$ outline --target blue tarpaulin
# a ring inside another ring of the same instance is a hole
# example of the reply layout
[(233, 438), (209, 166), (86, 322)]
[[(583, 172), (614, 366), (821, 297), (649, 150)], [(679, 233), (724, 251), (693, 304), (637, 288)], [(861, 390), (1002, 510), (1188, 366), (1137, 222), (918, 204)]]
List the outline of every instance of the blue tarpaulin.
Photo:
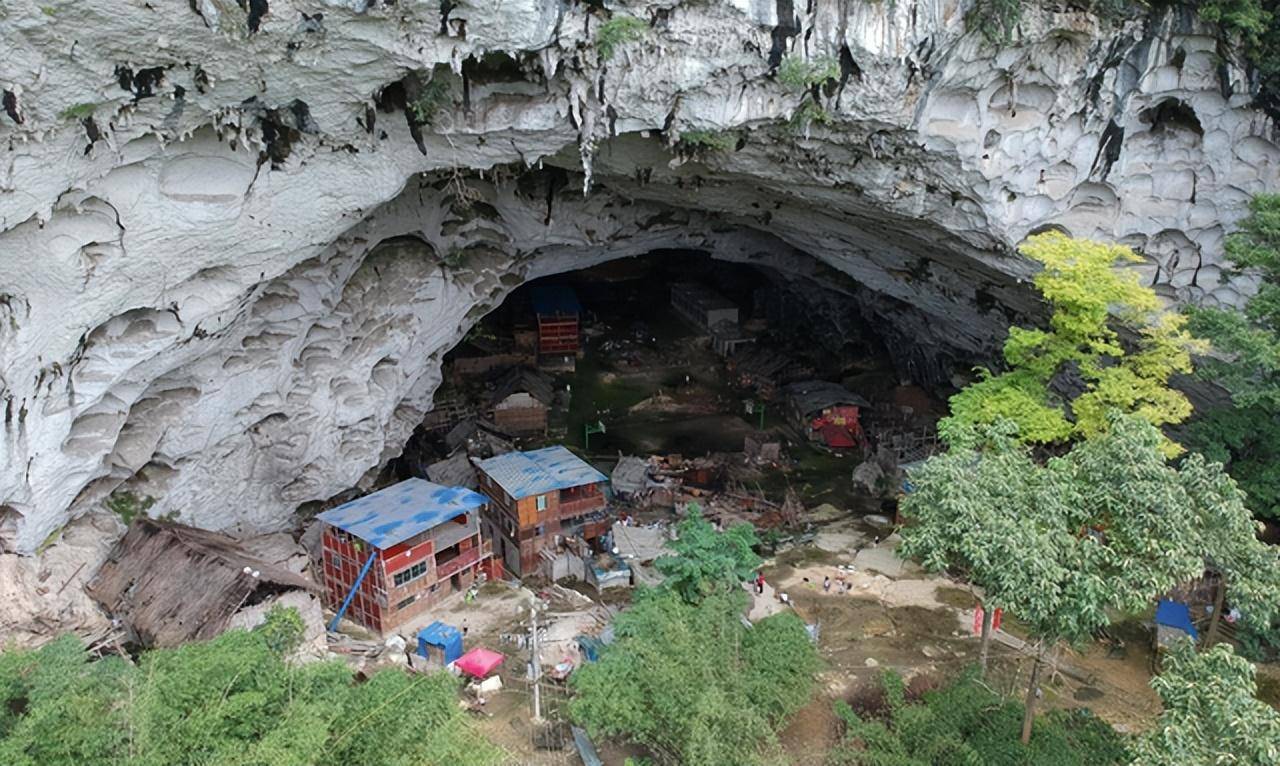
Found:
[(541, 285), (531, 288), (530, 295), (535, 313), (539, 316), (560, 316), (577, 315), (581, 313), (581, 308), (575, 293), (571, 288), (563, 285)]
[(320, 520), (345, 531), (380, 549), (387, 548), (487, 503), (487, 498), (473, 491), (459, 487), (445, 487), (414, 477), (319, 514)]
[(561, 445), (527, 452), (511, 452), (477, 462), (477, 467), (502, 487), (512, 498), (519, 499), (567, 488), (608, 481), (605, 476)]
[(1185, 632), (1194, 640), (1198, 639), (1198, 634), (1192, 622), (1189, 607), (1184, 603), (1168, 600), (1160, 600), (1157, 606), (1155, 618), (1155, 624), (1179, 629)]
[(428, 657), (428, 646), (435, 646), (442, 650), (446, 665), (458, 659), (463, 654), (463, 638), (459, 629), (436, 620), (418, 633), (418, 654), (423, 657)]

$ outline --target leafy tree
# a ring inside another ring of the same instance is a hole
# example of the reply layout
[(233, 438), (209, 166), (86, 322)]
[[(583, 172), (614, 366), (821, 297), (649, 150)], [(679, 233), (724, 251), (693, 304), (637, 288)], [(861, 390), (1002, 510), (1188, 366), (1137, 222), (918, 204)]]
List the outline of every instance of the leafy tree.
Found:
[(1223, 386), (1232, 394), (1232, 406), (1208, 412), (1189, 425), (1186, 441), (1213, 459), (1223, 462), (1249, 495), (1254, 511), (1261, 516), (1280, 517), (1280, 195), (1260, 195), (1251, 201), (1251, 215), (1242, 221), (1240, 229), (1226, 240), (1226, 256), (1238, 270), (1250, 270), (1260, 278), (1260, 287), (1243, 312), (1213, 308), (1192, 308), (1190, 326), (1197, 334), (1210, 339), (1221, 356), (1201, 362), (1199, 375)]
[[(1092, 438), (1106, 430), (1109, 410), (1135, 414), (1156, 425), (1179, 423), (1192, 413), (1187, 397), (1167, 385), (1171, 374), (1191, 371), (1191, 351), (1200, 348), (1184, 327), (1185, 317), (1160, 311), (1156, 293), (1140, 284), (1136, 272), (1116, 270), (1116, 263), (1140, 260), (1128, 247), (1069, 238), (1057, 231), (1030, 237), (1020, 251), (1044, 266), (1033, 281), (1053, 309), (1048, 330), (1012, 327), (1002, 351), (1008, 370), (998, 374), (980, 368), (980, 379), (950, 399), (951, 415), (939, 424), (946, 439), (965, 425), (990, 424), (1005, 418), (1016, 425), (1021, 440), (1042, 444), (1063, 442), (1074, 437)], [(1136, 349), (1128, 352), (1111, 323), (1113, 317), (1136, 331)], [(1078, 375), (1084, 391), (1071, 399), (1058, 392), (1064, 377)], [(1181, 448), (1165, 440), (1164, 451), (1175, 455)]]
[[(1232, 599), (1250, 619), (1268, 625), (1280, 608), (1272, 595), (1280, 585), (1280, 553), (1260, 542), (1241, 493), (1220, 467), (1192, 454), (1178, 469), (1169, 465), (1159, 449), (1163, 437), (1155, 427), (1139, 417), (1114, 415), (1106, 432), (1041, 466), (999, 429), (960, 440), (948, 453), (930, 459), (911, 476), (915, 490), (903, 499), (903, 512), (910, 522), (903, 530), (903, 553), (917, 557), (931, 570), (960, 565), (985, 590), (989, 607), (1002, 607), (1016, 616), (1046, 648), (1061, 640), (1082, 643), (1110, 622), (1112, 613), (1139, 613), (1170, 588), (1202, 574), (1207, 562), (1224, 573)], [(1028, 691), (1023, 741), (1029, 737), (1043, 648), (1034, 663)]]
[(570, 714), (596, 736), (622, 737), (646, 746), (663, 762), (699, 766), (759, 763), (765, 747), (776, 744), (775, 729), (809, 699), (819, 660), (802, 622), (789, 612), (765, 618), (749, 629), (742, 624), (745, 593), (710, 594), (695, 606), (668, 589), (640, 590), (632, 607), (619, 614), (615, 622), (616, 640), (596, 663), (586, 665), (570, 678), (576, 694), (570, 703)]
[(900, 677), (886, 672), (880, 678), (885, 704), (884, 709), (856, 711), (845, 702), (836, 703), (836, 711), (844, 726), (841, 744), (832, 751), (829, 766), (1120, 766), (1129, 762), (1128, 741), (1103, 721), (1084, 711), (1053, 711), (1037, 720), (1029, 744), (1025, 747), (1012, 740), (1020, 725), (1021, 712), (1016, 702), (1001, 697), (980, 681), (975, 673), (966, 673), (942, 688), (926, 692), (920, 698), (909, 699)]
[(1183, 641), (1165, 657), (1163, 672), (1151, 682), (1163, 702), (1164, 710), (1155, 728), (1138, 742), (1133, 766), (1183, 766), (1187, 764), (1229, 763), (1241, 766), (1261, 766), (1280, 763), (1280, 713), (1256, 697), (1255, 669), (1247, 660), (1236, 656), (1228, 645), (1219, 645), (1198, 654), (1189, 641)]
[(296, 611), (277, 610), (255, 631), (230, 631), (209, 642), (146, 652), (135, 666), (115, 658), (92, 661), (81, 641), (67, 635), (36, 651), (0, 652), (0, 763), (16, 766), (167, 766), (196, 763), (218, 766), (310, 766), (317, 764), (416, 766), (439, 764), (477, 766), (499, 763), (501, 752), (469, 731), (456, 702), (456, 681), (446, 674), (411, 676), (396, 669), (375, 673), (365, 684), (355, 685), (351, 671), (341, 661), (292, 666), (283, 659), (297, 646)]
[[(913, 491), (902, 502), (902, 510), (914, 523), (904, 529), (900, 554), (920, 559), (927, 568), (934, 570), (956, 569), (968, 573), (997, 567), (1002, 550), (992, 550), (992, 509), (1003, 509), (999, 521), (1006, 523), (1032, 513), (1042, 477), (1025, 449), (1012, 440), (1013, 428), (1003, 422), (1000, 428), (991, 428), (983, 439), (977, 430), (971, 428), (956, 434), (957, 442), (950, 451), (934, 456), (912, 474)], [(994, 609), (988, 604), (984, 609), (979, 665), (982, 672), (986, 672)]]
[(688, 602), (694, 603), (711, 594), (737, 591), (740, 583), (749, 579), (762, 560), (752, 551), (759, 543), (753, 525), (741, 523), (721, 532), (703, 517), (700, 508), (695, 504), (691, 504), (687, 516), (677, 526), (677, 539), (668, 544), (675, 554), (660, 557), (654, 561), (655, 568), (666, 577), (662, 587), (672, 589)]

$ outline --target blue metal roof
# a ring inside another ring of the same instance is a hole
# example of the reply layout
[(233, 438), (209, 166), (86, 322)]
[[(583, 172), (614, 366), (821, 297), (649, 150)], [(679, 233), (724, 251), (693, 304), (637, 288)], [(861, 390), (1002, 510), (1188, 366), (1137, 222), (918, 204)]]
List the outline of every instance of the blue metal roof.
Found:
[(512, 497), (518, 499), (566, 488), (607, 481), (607, 477), (562, 446), (555, 446), (526, 452), (512, 452), (479, 461), (477, 467), (494, 480)]
[(416, 478), (412, 478), (318, 514), (319, 519), (366, 541), (375, 547), (384, 549), (483, 505), (489, 501), (482, 495), (462, 487), (446, 487)]
[(1157, 606), (1154, 623), (1182, 630), (1193, 639), (1198, 640), (1198, 634), (1191, 619), (1189, 607), (1184, 603), (1168, 600), (1159, 600)]
[(462, 656), (463, 642), (462, 633), (455, 627), (439, 621), (435, 621), (420, 631), (417, 636), (418, 642), (418, 654), (424, 657), (428, 657), (427, 646), (437, 646), (442, 650), (446, 664), (450, 663)]
[(535, 313), (539, 315), (576, 315), (581, 313), (581, 307), (575, 293), (572, 288), (562, 285), (539, 285), (531, 288), (530, 295)]

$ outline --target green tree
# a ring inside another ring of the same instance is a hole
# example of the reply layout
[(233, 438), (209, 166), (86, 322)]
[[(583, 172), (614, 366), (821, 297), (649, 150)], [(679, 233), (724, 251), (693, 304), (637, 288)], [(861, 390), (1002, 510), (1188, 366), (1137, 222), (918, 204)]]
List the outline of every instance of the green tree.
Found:
[(457, 704), (456, 680), (446, 674), (412, 676), (396, 669), (377, 672), (366, 683), (355, 685), (351, 670), (339, 661), (293, 666), (283, 659), (298, 645), (297, 613), (280, 609), (270, 613), (266, 625), (253, 631), (230, 631), (211, 641), (146, 652), (136, 666), (118, 659), (92, 660), (80, 640), (67, 635), (36, 651), (0, 652), (0, 763), (15, 766), (161, 766), (198, 763), (213, 766), (311, 766), (319, 764), (418, 766), (437, 764), (484, 766), (501, 762), (501, 751), (473, 734)]
[(1216, 308), (1194, 308), (1189, 311), (1191, 329), (1211, 341), (1218, 355), (1200, 362), (1198, 374), (1225, 387), (1231, 394), (1232, 406), (1207, 412), (1188, 425), (1186, 442), (1215, 460), (1223, 462), (1250, 497), (1252, 508), (1259, 516), (1280, 517), (1280, 195), (1260, 195), (1251, 201), (1251, 215), (1242, 221), (1239, 230), (1227, 238), (1226, 255), (1238, 272), (1247, 271), (1261, 279), (1257, 294), (1250, 299), (1243, 312)]
[(1268, 766), (1280, 763), (1280, 713), (1256, 697), (1255, 669), (1248, 661), (1235, 655), (1229, 646), (1219, 645), (1198, 654), (1189, 641), (1183, 641), (1166, 656), (1162, 673), (1151, 682), (1163, 702), (1164, 710), (1154, 729), (1138, 742), (1133, 766), (1184, 766), (1188, 764), (1233, 764), (1237, 766)]
[(741, 623), (747, 595), (740, 593), (709, 594), (695, 606), (668, 589), (640, 590), (632, 607), (619, 614), (614, 625), (617, 639), (596, 663), (588, 664), (570, 678), (576, 694), (570, 703), (570, 714), (596, 736), (621, 737), (648, 747), (662, 762), (699, 766), (724, 766), (759, 763), (764, 750), (776, 744), (775, 731), (788, 716), (809, 700), (819, 660), (802, 622), (789, 612), (766, 618), (749, 629)]
[(1041, 646), (1028, 688), (1023, 740), (1028, 739), (1044, 650), (1061, 640), (1080, 644), (1109, 623), (1113, 613), (1139, 613), (1172, 587), (1202, 574), (1208, 563), (1224, 573), (1231, 597), (1250, 620), (1269, 625), (1279, 608), (1272, 595), (1280, 585), (1280, 552), (1261, 544), (1239, 489), (1220, 467), (1192, 454), (1178, 469), (1168, 464), (1160, 449), (1162, 434), (1140, 417), (1114, 415), (1102, 436), (1076, 444), (1068, 453), (1041, 466), (999, 430), (961, 440), (946, 454), (930, 459), (911, 477), (916, 489), (904, 498), (903, 553), (917, 557), (931, 570), (960, 564), (985, 591), (989, 607), (1003, 607), (1021, 621)]
[[(1185, 329), (1185, 317), (1160, 311), (1159, 297), (1150, 289), (1141, 285), (1136, 272), (1116, 269), (1115, 264), (1140, 260), (1128, 247), (1069, 238), (1057, 231), (1029, 237), (1020, 252), (1044, 266), (1033, 280), (1052, 310), (1048, 330), (1012, 327), (1002, 353), (1008, 369), (998, 374), (979, 368), (980, 379), (950, 399), (951, 415), (939, 424), (945, 438), (966, 425), (988, 425), (1005, 418), (1017, 426), (1019, 438), (1030, 443), (1049, 444), (1096, 436), (1106, 430), (1110, 410), (1133, 413), (1158, 426), (1185, 421), (1192, 409), (1187, 397), (1167, 384), (1172, 374), (1191, 372), (1191, 352), (1201, 347)], [(1078, 376), (1084, 391), (1070, 400), (1056, 390), (1063, 376)], [(1137, 338), (1134, 349), (1128, 352), (1112, 324), (1113, 318), (1134, 331)], [(1163, 449), (1175, 455), (1181, 448), (1166, 439)]]
[(703, 517), (700, 508), (695, 504), (691, 504), (687, 516), (677, 526), (677, 538), (668, 545), (675, 553), (655, 559), (654, 566), (665, 578), (663, 587), (672, 589), (688, 602), (694, 603), (711, 594), (735, 591), (761, 565), (761, 560), (752, 550), (759, 544), (753, 525), (746, 523), (737, 524), (721, 532)]

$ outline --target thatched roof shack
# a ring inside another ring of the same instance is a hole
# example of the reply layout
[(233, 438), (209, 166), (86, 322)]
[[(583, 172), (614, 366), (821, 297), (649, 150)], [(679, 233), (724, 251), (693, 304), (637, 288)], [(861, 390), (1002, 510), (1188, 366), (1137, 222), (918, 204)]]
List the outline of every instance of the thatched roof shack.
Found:
[(274, 593), (300, 589), (318, 592), (320, 588), (312, 581), (248, 554), (232, 537), (180, 524), (144, 518), (135, 520), (124, 537), (117, 544), (88, 587), (88, 592), (113, 617), (121, 620), (143, 646), (172, 647), (188, 641), (210, 639), (224, 630), (231, 617), (243, 606), (253, 604)]

